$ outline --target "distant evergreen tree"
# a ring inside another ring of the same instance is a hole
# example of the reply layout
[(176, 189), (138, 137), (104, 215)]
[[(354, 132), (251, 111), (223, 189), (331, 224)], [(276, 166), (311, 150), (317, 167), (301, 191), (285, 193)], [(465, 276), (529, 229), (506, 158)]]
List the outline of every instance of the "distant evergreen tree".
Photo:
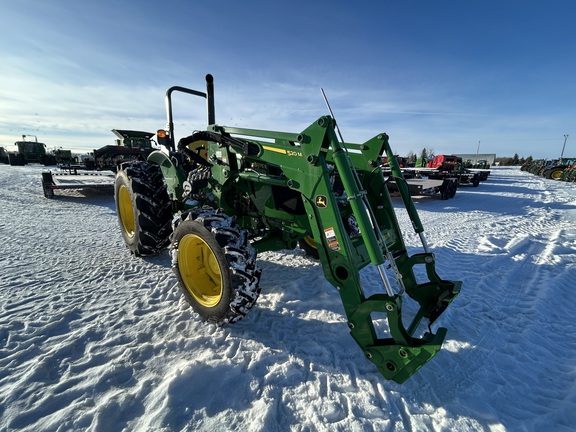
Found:
[(504, 166), (516, 166), (525, 164), (529, 164), (532, 162), (532, 158), (530, 155), (528, 158), (520, 157), (517, 153), (512, 157), (497, 157), (495, 160), (499, 165)]

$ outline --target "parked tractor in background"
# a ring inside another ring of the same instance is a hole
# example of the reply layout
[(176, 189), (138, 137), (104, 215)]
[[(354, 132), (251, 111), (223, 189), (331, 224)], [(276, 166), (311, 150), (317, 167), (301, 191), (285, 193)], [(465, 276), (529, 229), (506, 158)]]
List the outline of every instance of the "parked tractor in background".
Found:
[[(381, 133), (362, 144), (344, 143), (332, 116), (322, 116), (303, 131), (294, 133), (250, 129), (218, 125), (215, 120), (213, 77), (206, 75), (206, 93), (178, 86), (168, 89), (166, 96), (168, 127), (156, 133), (163, 150), (151, 152), (146, 161), (123, 162), (116, 173), (115, 201), (121, 233), (128, 250), (138, 256), (157, 253), (169, 246), (173, 269), (182, 293), (198, 315), (215, 323), (233, 323), (244, 317), (255, 305), (260, 292), (261, 271), (256, 262), (257, 252), (291, 250), (299, 246), (308, 253), (319, 257), (325, 277), (339, 291), (352, 336), (366, 357), (375, 364), (384, 377), (402, 383), (439, 352), (447, 330), (439, 327), (434, 334), (431, 326), (446, 309), (460, 291), (461, 282), (440, 279), (435, 269), (436, 258), (426, 243), (421, 222), (385, 133)], [(208, 126), (176, 141), (172, 109), (172, 95), (174, 91), (200, 97), (207, 100)], [(383, 153), (388, 156), (393, 177), (397, 183), (414, 229), (421, 239), (423, 252), (408, 254), (380, 166)], [(417, 311), (410, 323), (402, 311), (403, 301), (413, 301)], [(361, 283), (360, 270), (373, 265), (375, 281)], [(388, 322), (389, 338), (376, 333), (376, 328), (383, 320)]]
[(117, 166), (123, 162), (131, 160), (145, 160), (154, 149), (153, 133), (141, 131), (112, 129), (112, 132), (118, 137), (115, 141), (115, 145), (109, 145), (93, 150), (93, 157), (85, 160), (86, 169), (109, 170), (116, 171)]
[(574, 159), (562, 158), (554, 161), (541, 172), (541, 175), (547, 179), (560, 180), (562, 179), (562, 175), (565, 170), (573, 165), (575, 161)]
[(157, 149), (153, 140), (154, 133), (141, 131), (112, 129), (112, 132), (119, 138), (115, 140), (115, 145), (110, 145), (94, 150), (92, 156), (84, 159), (80, 164), (73, 160), (71, 152), (66, 150), (55, 150), (55, 157), (60, 159), (60, 170), (56, 172), (50, 170), (42, 173), (42, 186), (45, 198), (54, 198), (54, 191), (60, 189), (88, 189), (113, 190), (114, 182), (114, 174), (121, 163), (128, 161), (144, 161), (150, 153)]
[(56, 164), (63, 167), (70, 166), (75, 162), (75, 159), (73, 155), (71, 150), (67, 150), (63, 149), (59, 148), (61, 149), (55, 149), (53, 152), (55, 158)]
[[(10, 165), (15, 166), (23, 166), (32, 163), (36, 163), (46, 165), (55, 165), (56, 161), (53, 155), (47, 153), (45, 144), (41, 142), (38, 142), (37, 137), (33, 135), (22, 135), (22, 141), (14, 142), (17, 149), (15, 152), (7, 151), (7, 160)], [(28, 137), (34, 137), (34, 141), (25, 140)]]
[(522, 165), (521, 170), (549, 179), (562, 181), (573, 182), (574, 178), (573, 172), (576, 165), (576, 158), (563, 158), (561, 159), (544, 159), (534, 160), (529, 164)]
[(569, 182), (575, 182), (576, 180), (576, 160), (574, 160), (572, 164), (573, 165), (568, 166), (562, 173), (560, 180), (562, 181)]
[(470, 159), (467, 159), (463, 161), (463, 167), (467, 169), (490, 169), (490, 165), (487, 160), (478, 160), (474, 162)]

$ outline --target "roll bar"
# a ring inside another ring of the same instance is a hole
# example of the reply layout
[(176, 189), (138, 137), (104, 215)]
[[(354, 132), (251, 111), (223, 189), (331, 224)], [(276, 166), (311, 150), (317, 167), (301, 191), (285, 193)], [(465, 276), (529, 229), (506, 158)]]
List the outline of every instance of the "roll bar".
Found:
[(167, 126), (166, 126), (168, 135), (167, 137), (169, 149), (175, 152), (174, 135), (173, 111), (172, 109), (172, 92), (181, 92), (204, 98), (207, 100), (207, 119), (208, 125), (215, 124), (214, 86), (214, 80), (212, 74), (207, 74), (205, 78), (206, 82), (206, 92), (199, 91), (179, 86), (173, 86), (167, 90), (165, 99), (167, 116)]

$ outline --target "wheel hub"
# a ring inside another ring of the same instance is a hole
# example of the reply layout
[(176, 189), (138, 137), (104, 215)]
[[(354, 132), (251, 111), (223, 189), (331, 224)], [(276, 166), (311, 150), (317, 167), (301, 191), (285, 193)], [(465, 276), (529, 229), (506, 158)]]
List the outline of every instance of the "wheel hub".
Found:
[(135, 229), (134, 210), (130, 194), (127, 188), (123, 184), (119, 190), (119, 197), (118, 201), (119, 209), (119, 213), (122, 224), (122, 228), (128, 237), (132, 238), (135, 233)]
[(202, 305), (206, 307), (213, 307), (219, 303), (222, 298), (222, 275), (220, 266), (214, 253), (210, 247), (203, 239), (196, 235), (191, 234), (187, 234), (180, 241), (178, 247), (178, 264), (181, 276), (188, 292)]

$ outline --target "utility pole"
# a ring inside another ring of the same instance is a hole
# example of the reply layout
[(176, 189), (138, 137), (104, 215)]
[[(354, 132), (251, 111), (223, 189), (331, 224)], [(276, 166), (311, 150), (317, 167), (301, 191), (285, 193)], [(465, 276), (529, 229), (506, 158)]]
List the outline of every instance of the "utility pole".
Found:
[(564, 134), (564, 138), (565, 138), (563, 147), (560, 159), (560, 163), (563, 157), (564, 152), (567, 139), (569, 135), (568, 134)]

